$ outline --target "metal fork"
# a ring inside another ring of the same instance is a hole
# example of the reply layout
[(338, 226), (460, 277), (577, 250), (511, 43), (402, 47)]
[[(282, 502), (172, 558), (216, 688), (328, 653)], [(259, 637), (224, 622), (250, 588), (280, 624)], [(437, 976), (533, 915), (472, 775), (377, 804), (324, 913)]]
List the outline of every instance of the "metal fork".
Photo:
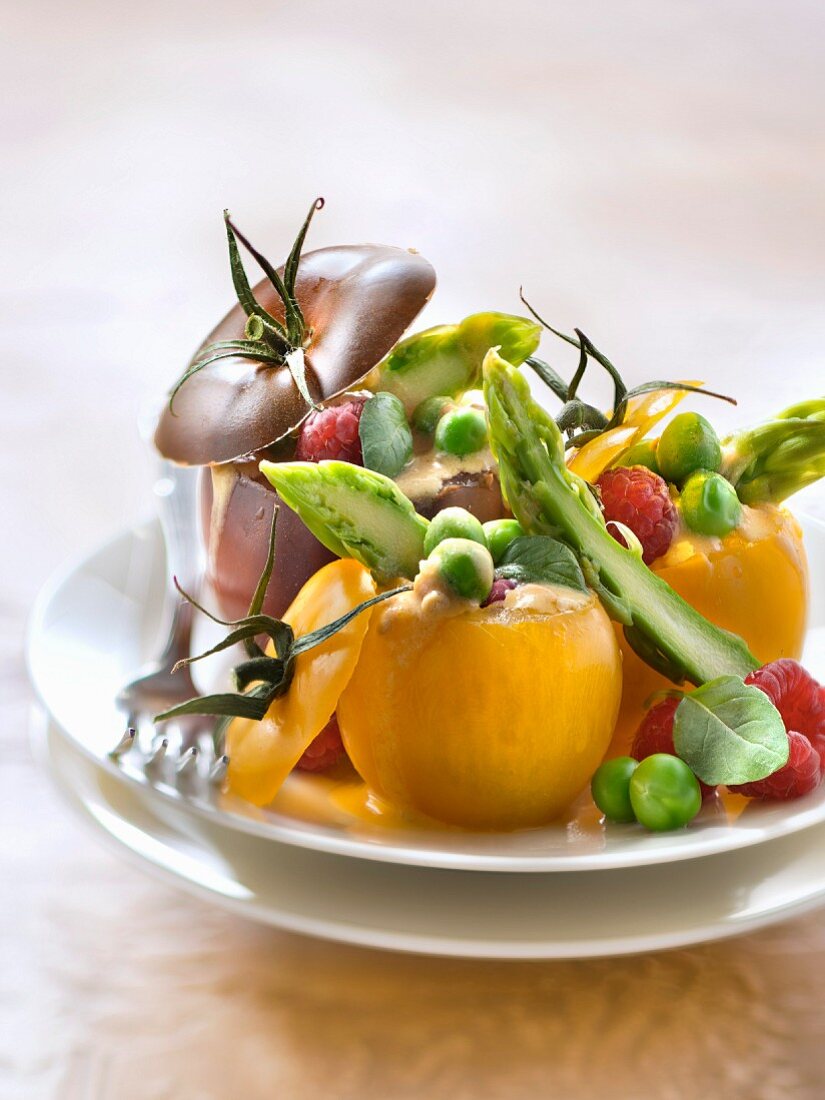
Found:
[[(197, 531), (196, 499), (198, 470), (173, 465), (164, 459), (154, 489), (166, 551), (166, 566), (170, 584), (167, 601), (171, 609), (171, 619), (166, 641), (158, 657), (139, 671), (138, 676), (123, 687), (117, 697), (117, 705), (126, 712), (128, 726), (136, 731), (150, 726), (153, 715), (198, 694), (188, 667), (172, 671), (177, 662), (191, 654), (193, 607), (170, 585), (173, 575), (185, 591), (195, 594), (199, 584), (201, 551)], [(198, 737), (212, 725), (210, 718), (192, 715), (175, 721), (181, 751), (197, 747)], [(149, 735), (153, 756), (158, 747), (155, 743), (160, 730), (154, 727)]]

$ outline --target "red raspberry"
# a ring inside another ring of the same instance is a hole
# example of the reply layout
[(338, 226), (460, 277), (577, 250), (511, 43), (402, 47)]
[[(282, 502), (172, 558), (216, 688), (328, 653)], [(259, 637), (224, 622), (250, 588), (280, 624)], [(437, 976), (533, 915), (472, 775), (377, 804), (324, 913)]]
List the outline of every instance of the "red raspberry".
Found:
[[(630, 752), (632, 758), (641, 761), (649, 756), (660, 753), (676, 755), (673, 738), (674, 715), (682, 698), (668, 697), (651, 707), (637, 729)], [(703, 800), (713, 796), (717, 787), (708, 785), (699, 780)]]
[(486, 607), (496, 602), (504, 601), (508, 591), (517, 587), (517, 582), (511, 579), (505, 578), (498, 578), (494, 580), (490, 593), (481, 606)]
[(295, 455), (296, 459), (302, 461), (342, 460), (358, 465), (363, 465), (362, 449), (359, 433), (359, 424), (366, 398), (354, 398), (343, 403), (313, 411), (303, 423), (298, 439)]
[(326, 770), (338, 762), (345, 754), (336, 716), (334, 714), (328, 723), (307, 748), (295, 766), (297, 770), (312, 772), (318, 772)]
[(748, 797), (763, 800), (788, 800), (800, 797), (819, 787), (822, 776), (822, 767), (819, 756), (806, 736), (795, 731), (789, 731), (789, 760), (782, 768), (762, 780), (729, 787), (730, 790)]
[[(671, 499), (666, 481), (645, 467), (635, 466), (605, 470), (596, 482), (600, 492), (605, 520), (619, 522), (630, 528), (642, 544), (644, 562), (648, 565), (667, 552), (678, 526), (678, 513)], [(619, 531), (609, 527), (610, 532), (617, 541), (626, 544)]]
[(756, 686), (766, 694), (780, 713), (787, 729), (797, 731), (807, 738), (819, 755), (823, 768), (825, 768), (825, 689), (796, 661), (786, 657), (765, 665), (748, 675), (745, 682)]

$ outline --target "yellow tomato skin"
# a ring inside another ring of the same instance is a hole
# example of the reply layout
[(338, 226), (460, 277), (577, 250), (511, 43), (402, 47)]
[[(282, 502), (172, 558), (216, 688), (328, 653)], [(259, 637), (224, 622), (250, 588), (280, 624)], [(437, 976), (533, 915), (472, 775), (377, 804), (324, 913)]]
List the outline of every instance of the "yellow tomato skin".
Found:
[[(804, 642), (808, 602), (808, 570), (801, 529), (793, 516), (784, 509), (768, 505), (748, 510), (745, 524), (723, 539), (704, 542), (686, 533), (673, 542), (668, 554), (653, 563), (651, 568), (710, 621), (741, 636), (761, 664), (783, 657), (799, 658)], [(624, 660), (624, 688), (617, 734), (617, 751), (624, 747), (644, 714), (644, 701), (654, 692), (673, 688), (673, 684), (646, 665), (627, 645), (619, 631)]]
[(372, 619), (355, 672), (339, 702), (338, 721), (349, 757), (369, 787), (381, 798), (394, 805), (450, 824), (483, 829), (509, 829), (544, 824), (562, 813), (587, 783), (609, 745), (621, 693), (620, 656), (610, 621), (593, 598), (575, 609), (552, 613), (524, 609), (510, 612), (477, 608), (427, 622), (417, 613), (380, 606)]
[[(292, 684), (286, 694), (274, 700), (263, 720), (234, 719), (227, 731), (227, 752), (230, 758), (227, 780), (228, 790), (261, 807), (272, 800), (306, 748), (328, 722), (356, 665), (372, 611), (367, 608), (328, 640), (297, 656)], [(306, 582), (284, 615), (297, 638), (337, 619), (376, 594), (375, 584), (367, 570), (353, 559), (341, 559), (324, 566)]]

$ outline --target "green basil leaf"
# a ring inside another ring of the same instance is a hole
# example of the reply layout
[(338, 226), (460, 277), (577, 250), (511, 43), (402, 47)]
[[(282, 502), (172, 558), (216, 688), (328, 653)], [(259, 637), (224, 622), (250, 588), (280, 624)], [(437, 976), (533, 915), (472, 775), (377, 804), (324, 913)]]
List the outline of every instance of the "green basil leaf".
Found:
[(753, 782), (771, 775), (787, 763), (789, 750), (786, 730), (780, 714), (762, 691), (734, 676), (722, 676), (707, 683), (685, 696), (676, 710), (673, 733), (676, 752), (702, 781), (711, 785), (722, 784), (729, 785)]
[(559, 585), (580, 591), (588, 591), (583, 574), (574, 554), (566, 545), (547, 536), (519, 536), (509, 545), (496, 571), (497, 577), (513, 580), (520, 584), (537, 583)]
[(412, 456), (413, 440), (403, 404), (396, 395), (386, 392), (379, 392), (369, 399), (364, 406), (359, 423), (359, 433), (365, 467), (391, 478), (395, 478)]

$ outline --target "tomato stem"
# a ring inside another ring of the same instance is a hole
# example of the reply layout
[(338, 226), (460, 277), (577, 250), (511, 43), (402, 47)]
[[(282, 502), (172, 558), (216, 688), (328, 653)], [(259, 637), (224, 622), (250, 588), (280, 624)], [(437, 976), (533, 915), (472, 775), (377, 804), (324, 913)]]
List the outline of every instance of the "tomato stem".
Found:
[[(226, 209), (224, 215), (232, 280), (238, 301), (247, 316), (244, 340), (213, 342), (200, 349), (170, 391), (169, 409), (174, 414), (174, 400), (181, 387), (196, 373), (217, 360), (234, 357), (250, 359), (268, 366), (288, 365), (296, 386), (309, 407), (314, 404), (307, 388), (301, 360), (296, 366), (295, 354), (308, 346), (312, 331), (308, 328), (294, 292), (302, 248), (314, 213), (323, 207), (325, 199), (318, 197), (312, 204), (283, 267), (283, 275), (258, 251), (236, 226)], [(279, 321), (258, 302), (248, 280), (238, 246), (238, 241), (256, 261), (274, 288), (284, 307), (284, 322)]]
[[(631, 399), (656, 390), (670, 389), (697, 393), (736, 405), (734, 398), (692, 384), (659, 380), (648, 382), (630, 389), (626, 385), (618, 369), (579, 328), (574, 329), (575, 336), (568, 335), (547, 323), (525, 297), (521, 287), (519, 297), (533, 317), (548, 331), (580, 351), (579, 363), (571, 381), (568, 385), (551, 366), (536, 356), (527, 357), (526, 362), (564, 404), (561, 414), (555, 420), (561, 431), (567, 433), (566, 448), (579, 447), (623, 423)], [(612, 412), (607, 418), (582, 401), (576, 394), (587, 367), (588, 357), (595, 359), (608, 373), (614, 383), (614, 400)], [(578, 428), (585, 429), (576, 434)]]

